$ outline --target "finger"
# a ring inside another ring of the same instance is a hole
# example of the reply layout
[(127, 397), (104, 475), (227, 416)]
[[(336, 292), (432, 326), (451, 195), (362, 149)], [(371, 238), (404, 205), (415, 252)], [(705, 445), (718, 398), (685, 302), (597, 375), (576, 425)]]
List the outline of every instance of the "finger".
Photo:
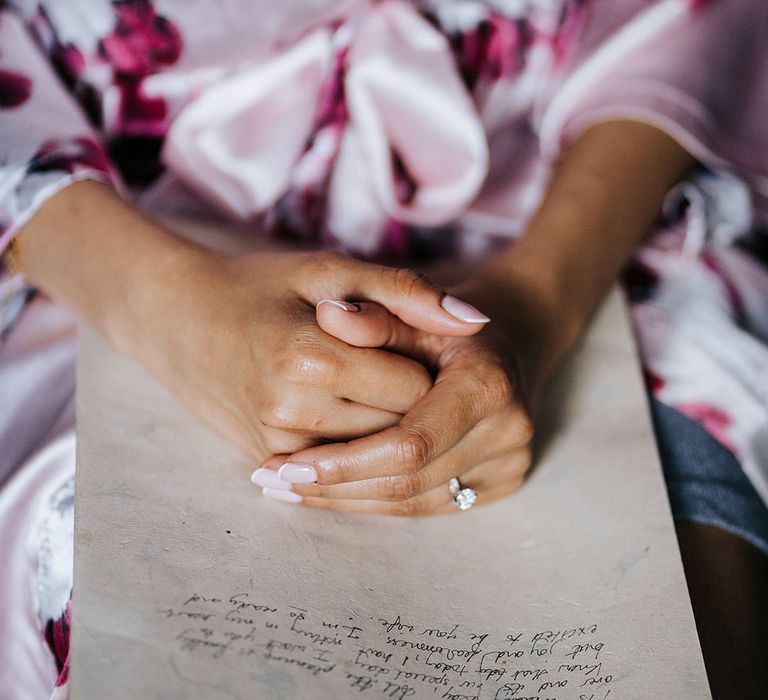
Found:
[[(510, 437), (502, 438), (495, 421), (486, 427), (477, 426), (463, 441), (421, 470), (411, 474), (403, 474), (330, 485), (311, 483), (295, 484), (293, 490), (301, 496), (338, 499), (402, 501), (418, 495), (447, 482), (453, 477), (463, 474), (475, 463), (503, 457), (507, 459), (505, 466), (523, 475), (530, 462), (530, 452), (527, 445), (521, 447)], [(489, 444), (495, 445), (491, 452), (486, 448)]]
[[(379, 409), (404, 414), (432, 387), (432, 377), (424, 365), (416, 360), (383, 349), (353, 346), (320, 330), (312, 316), (309, 325), (302, 325), (296, 333), (294, 341), (286, 345), (285, 349), (273, 359), (275, 383), (282, 383), (280, 394), (269, 398), (269, 409), (287, 403), (296, 409), (296, 404), (311, 404), (303, 417), (311, 421), (322, 414), (322, 405), (317, 403), (318, 395), (311, 396), (306, 393), (310, 389), (320, 389), (328, 396), (348, 400)], [(267, 400), (262, 397), (256, 401), (262, 403)], [(352, 433), (355, 437), (364, 433)]]
[(472, 341), (462, 341), (450, 354), (433, 387), (397, 425), (384, 431), (342, 444), (321, 445), (292, 454), (289, 461), (314, 467), (320, 484), (335, 484), (383, 476), (416, 473), (460, 441), (483, 417), (508, 409), (520, 415), (518, 422), (525, 433), (531, 433), (530, 423), (522, 408), (513, 403), (513, 389), (505, 372), (496, 359), (482, 349), (474, 348)]
[(300, 391), (284, 392), (280, 398), (261, 410), (261, 420), (265, 427), (265, 434), (271, 438), (276, 430), (274, 436), (277, 443), (269, 442), (272, 447), (278, 447), (280, 452), (285, 452), (288, 443), (284, 438), (291, 435), (297, 435), (303, 439), (350, 440), (388, 429), (398, 423), (403, 418), (400, 413), (389, 411), (340, 398), (329, 398), (325, 390), (304, 388)]
[(310, 302), (314, 304), (322, 300), (362, 299), (377, 302), (411, 326), (432, 333), (455, 336), (472, 335), (485, 325), (490, 319), (472, 305), (449, 295), (423, 275), (412, 270), (393, 268), (354, 261), (327, 254), (315, 257), (309, 272), (310, 278), (306, 287)]
[(472, 399), (471, 383), (464, 374), (457, 372), (439, 381), (396, 426), (343, 444), (337, 443), (318, 446), (292, 454), (289, 462), (314, 467), (320, 484), (335, 484), (377, 477), (416, 473), (455, 445), (475, 424), (481, 417), (477, 404)]
[[(476, 505), (485, 506), (501, 499), (506, 498), (518, 491), (524, 483), (526, 477), (522, 476), (507, 481), (490, 483), (484, 482), (479, 483), (476, 491), (483, 496), (478, 495), (478, 500)], [(432, 514), (438, 515), (462, 512), (452, 500), (442, 505)]]
[[(339, 374), (335, 391), (338, 397), (353, 402), (355, 406), (366, 406), (398, 414), (398, 419), (412, 409), (416, 403), (429, 392), (433, 385), (432, 377), (424, 365), (417, 361), (385, 350), (348, 347), (343, 369)], [(360, 432), (355, 433), (356, 437), (365, 434), (372, 434), (373, 430), (366, 433)]]
[[(334, 401), (328, 410), (320, 418), (308, 423), (310, 429), (302, 431), (309, 435), (325, 441), (332, 440), (348, 441), (388, 429), (398, 424), (402, 417), (402, 413), (383, 409), (344, 399)], [(316, 415), (320, 413), (319, 404), (309, 407)], [(408, 396), (404, 394), (401, 398), (403, 406), (407, 406)], [(375, 402), (375, 395), (370, 400)]]
[[(460, 512), (453, 500), (447, 482), (437, 486), (422, 494), (400, 501), (392, 501), (341, 499), (303, 497), (291, 490), (275, 489), (267, 488), (265, 495), (292, 503), (299, 503), (308, 507), (344, 512), (378, 514), (401, 516), (422, 516)], [(465, 472), (461, 477), (462, 487), (475, 489), (477, 497), (476, 505), (485, 505), (508, 495), (517, 490), (523, 482), (524, 478), (514, 467), (510, 468), (510, 460), (508, 456), (489, 460)]]

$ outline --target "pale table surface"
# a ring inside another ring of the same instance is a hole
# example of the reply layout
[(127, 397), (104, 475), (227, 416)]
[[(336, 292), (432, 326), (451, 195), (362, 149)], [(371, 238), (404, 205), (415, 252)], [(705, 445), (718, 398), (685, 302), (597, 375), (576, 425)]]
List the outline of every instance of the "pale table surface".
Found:
[(263, 498), (247, 479), (254, 465), (190, 414), (139, 366), (114, 352), (98, 334), (86, 327), (81, 329), (78, 386), (78, 450), (71, 700), (211, 698), (405, 698), (600, 700), (697, 700), (710, 698), (623, 300), (615, 292), (601, 311), (588, 336), (551, 389), (539, 422), (542, 444), (538, 463), (522, 490), (503, 501), (455, 515), (419, 519), (355, 516), (305, 509)]

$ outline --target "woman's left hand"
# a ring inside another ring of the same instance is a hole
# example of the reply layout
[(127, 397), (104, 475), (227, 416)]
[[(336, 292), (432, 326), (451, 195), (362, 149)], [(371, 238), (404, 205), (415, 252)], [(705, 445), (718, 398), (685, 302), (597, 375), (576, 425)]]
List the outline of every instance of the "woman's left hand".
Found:
[[(462, 487), (474, 488), (480, 505), (510, 494), (520, 486), (531, 462), (532, 424), (525, 371), (531, 366), (523, 347), (534, 348), (536, 343), (515, 342), (513, 320), (493, 322), (475, 336), (454, 338), (435, 335), (409, 327), (377, 304), (363, 303), (361, 313), (351, 314), (330, 304), (317, 308), (318, 324), (327, 332), (354, 346), (385, 346), (424, 363), (435, 375), (434, 387), (392, 428), (348, 442), (315, 446), (290, 455), (273, 456), (252, 476), (255, 484), (266, 487), (266, 495), (316, 508), (409, 516), (457, 512), (448, 484), (452, 477), (459, 477)], [(472, 299), (471, 290), (461, 289), (465, 297)]]

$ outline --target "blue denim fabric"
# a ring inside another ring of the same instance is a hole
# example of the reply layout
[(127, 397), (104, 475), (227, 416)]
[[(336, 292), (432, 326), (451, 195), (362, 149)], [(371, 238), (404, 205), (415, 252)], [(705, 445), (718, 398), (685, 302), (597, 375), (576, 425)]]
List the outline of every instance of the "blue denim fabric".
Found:
[(698, 522), (719, 527), (742, 537), (768, 555), (768, 510), (743, 472), (736, 457), (707, 433), (700, 425), (673, 409), (651, 398), (650, 406), (674, 520)]

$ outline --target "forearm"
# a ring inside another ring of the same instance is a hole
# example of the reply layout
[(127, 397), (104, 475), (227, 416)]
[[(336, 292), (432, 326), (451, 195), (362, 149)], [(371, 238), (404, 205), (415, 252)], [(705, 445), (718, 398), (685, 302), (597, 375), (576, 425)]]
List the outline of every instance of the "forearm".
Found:
[(541, 383), (577, 340), (594, 311), (658, 216), (666, 194), (694, 164), (694, 159), (669, 136), (655, 128), (638, 122), (616, 121), (598, 125), (587, 132), (565, 152), (555, 169), (545, 198), (526, 230), (513, 246), (487, 263), (479, 272), (487, 287), (503, 292), (504, 298), (520, 300), (519, 305), (527, 306), (527, 322), (537, 327), (531, 335), (536, 345), (532, 353), (536, 356), (534, 384)]
[(203, 256), (203, 251), (163, 228), (120, 199), (109, 186), (93, 181), (82, 181), (65, 188), (48, 200), (20, 231), (20, 267), (28, 281), (53, 297), (70, 305), (102, 331), (122, 351), (136, 356), (141, 341), (140, 332), (149, 319), (147, 310), (162, 302), (161, 297), (170, 286), (168, 282), (190, 274), (195, 262)]

